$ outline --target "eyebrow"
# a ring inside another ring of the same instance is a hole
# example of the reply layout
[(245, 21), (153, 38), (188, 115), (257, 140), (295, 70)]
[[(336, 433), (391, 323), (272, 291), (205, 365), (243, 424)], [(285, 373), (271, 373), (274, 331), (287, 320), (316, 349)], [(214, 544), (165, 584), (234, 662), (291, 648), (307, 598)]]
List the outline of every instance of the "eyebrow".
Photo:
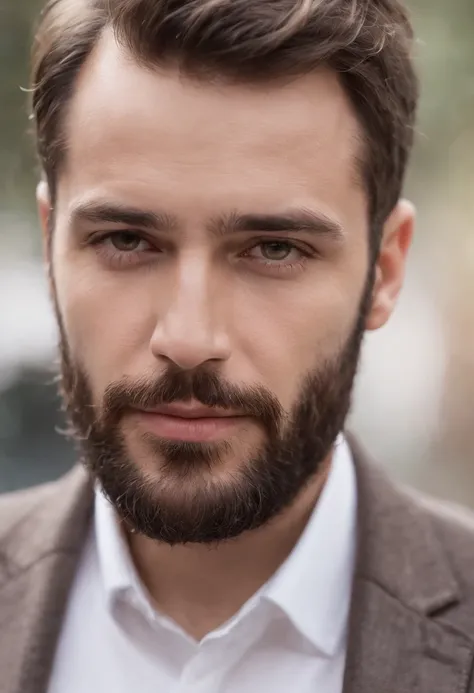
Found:
[(79, 205), (73, 210), (70, 216), (70, 223), (73, 225), (79, 223), (91, 223), (96, 224), (100, 223), (124, 225), (130, 227), (137, 227), (156, 231), (171, 230), (175, 228), (177, 224), (177, 220), (166, 213), (146, 211), (136, 208), (118, 204), (95, 202), (87, 202)]
[(267, 214), (242, 214), (234, 213), (214, 219), (211, 224), (213, 231), (220, 235), (236, 232), (261, 232), (265, 233), (280, 232), (307, 232), (321, 236), (327, 236), (341, 241), (344, 236), (342, 225), (325, 214), (302, 208), (281, 213)]
[[(268, 214), (243, 214), (236, 212), (224, 215), (220, 215), (211, 220), (208, 227), (213, 235), (222, 236), (240, 232), (274, 233), (279, 232), (306, 232), (340, 241), (345, 237), (342, 225), (321, 212), (316, 212), (306, 208), (299, 208), (280, 213)], [(98, 202), (87, 202), (79, 205), (71, 212), (70, 221), (72, 225), (80, 223), (107, 224), (112, 224), (163, 232), (176, 230), (180, 225), (177, 218), (165, 212), (156, 212), (114, 203)]]

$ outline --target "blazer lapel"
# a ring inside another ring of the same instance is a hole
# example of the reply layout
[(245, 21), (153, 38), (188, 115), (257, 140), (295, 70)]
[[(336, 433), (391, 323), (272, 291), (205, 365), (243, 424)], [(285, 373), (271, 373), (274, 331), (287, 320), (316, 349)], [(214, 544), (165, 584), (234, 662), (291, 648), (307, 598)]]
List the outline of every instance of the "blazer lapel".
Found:
[(93, 494), (86, 472), (78, 466), (69, 475), (42, 491), (42, 499), (10, 531), (0, 564), (0, 693), (42, 693), (46, 691), (55, 650), (68, 595), (89, 523)]
[(404, 492), (386, 480), (385, 476), (369, 463), (357, 444), (350, 438), (358, 479), (358, 556), (353, 588), (346, 669), (343, 693), (442, 693), (466, 691), (473, 659), (472, 643), (464, 634), (437, 620), (435, 616), (460, 601), (459, 588), (427, 514)]

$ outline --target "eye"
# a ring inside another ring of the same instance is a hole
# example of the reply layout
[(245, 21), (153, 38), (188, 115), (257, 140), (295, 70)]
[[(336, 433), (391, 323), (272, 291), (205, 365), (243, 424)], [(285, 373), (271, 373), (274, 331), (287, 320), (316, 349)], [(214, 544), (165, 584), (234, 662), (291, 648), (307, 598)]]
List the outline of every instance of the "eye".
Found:
[(248, 258), (268, 266), (289, 266), (310, 256), (311, 254), (310, 249), (306, 250), (298, 246), (294, 242), (283, 239), (270, 239), (261, 241), (257, 243), (245, 253)]
[(305, 243), (284, 238), (277, 238), (267, 239), (255, 239), (254, 244), (241, 255), (244, 259), (253, 263), (254, 267), (268, 273), (293, 273), (303, 269), (308, 261), (317, 256), (316, 251)]
[[(121, 231), (111, 234), (107, 239), (112, 246), (117, 250), (121, 252), (133, 252), (139, 250), (143, 250), (150, 245), (136, 233), (128, 231)], [(140, 246), (145, 243), (145, 248)]]
[(93, 237), (90, 241), (90, 245), (105, 264), (110, 267), (135, 266), (140, 266), (154, 260), (159, 255), (162, 253), (161, 249), (155, 244), (143, 237), (142, 233), (131, 230), (118, 230)]
[(279, 262), (286, 260), (291, 253), (295, 248), (290, 242), (276, 240), (274, 241), (262, 242), (258, 247), (260, 248), (261, 254), (265, 260)]

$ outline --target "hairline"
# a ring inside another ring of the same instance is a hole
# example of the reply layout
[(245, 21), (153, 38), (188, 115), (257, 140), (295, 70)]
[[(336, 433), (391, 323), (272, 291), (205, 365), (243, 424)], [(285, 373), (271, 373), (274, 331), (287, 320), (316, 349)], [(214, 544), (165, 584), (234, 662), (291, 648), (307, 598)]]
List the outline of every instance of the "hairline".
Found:
[[(139, 67), (152, 73), (162, 69), (177, 69), (179, 77), (196, 84), (211, 84), (218, 81), (227, 86), (238, 86), (243, 85), (256, 88), (263, 83), (283, 86), (301, 78), (315, 73), (319, 69), (326, 69), (337, 77), (340, 88), (348, 98), (347, 90), (337, 70), (325, 63), (311, 69), (298, 71), (292, 74), (257, 75), (255, 79), (245, 76), (227, 74), (225, 70), (209, 69), (198, 64), (194, 70), (181, 65), (179, 60), (168, 57), (151, 59), (147, 59), (133, 51), (118, 38), (112, 22), (108, 21), (99, 32), (71, 84), (71, 92), (64, 103), (61, 116), (58, 122), (58, 135), (55, 151), (56, 157), (52, 169), (53, 181), (48, 176), (46, 170), (42, 166), (42, 178), (47, 181), (52, 207), (56, 204), (59, 180), (67, 165), (68, 140), (67, 135), (67, 123), (74, 100), (77, 94), (81, 77), (88, 65), (94, 58), (107, 31), (113, 32), (116, 42), (126, 60), (130, 59)], [(370, 165), (366, 127), (362, 124), (350, 98), (346, 99), (346, 103), (356, 121), (357, 127), (350, 139), (355, 144), (351, 159), (350, 179), (367, 197), (370, 203), (370, 190), (365, 169)]]

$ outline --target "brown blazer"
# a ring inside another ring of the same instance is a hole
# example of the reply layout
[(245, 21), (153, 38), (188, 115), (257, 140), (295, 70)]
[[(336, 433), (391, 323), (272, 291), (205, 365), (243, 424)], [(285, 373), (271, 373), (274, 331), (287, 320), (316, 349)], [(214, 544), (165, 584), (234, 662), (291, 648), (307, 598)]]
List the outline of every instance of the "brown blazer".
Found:
[[(474, 519), (467, 511), (451, 510), (395, 486), (367, 458), (355, 442), (351, 441), (357, 471), (359, 520), (358, 559), (354, 583), (344, 693), (474, 693)], [(78, 467), (58, 482), (3, 497), (0, 501), (0, 693), (46, 693), (57, 638), (71, 583), (91, 516), (93, 495), (90, 481), (82, 468)]]

